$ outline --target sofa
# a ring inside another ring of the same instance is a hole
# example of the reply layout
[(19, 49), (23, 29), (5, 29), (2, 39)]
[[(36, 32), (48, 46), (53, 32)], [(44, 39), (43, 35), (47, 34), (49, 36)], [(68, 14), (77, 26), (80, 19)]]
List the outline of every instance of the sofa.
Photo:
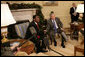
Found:
[(6, 38), (11, 39), (19, 39), (17, 38), (24, 39), (25, 37), (25, 35), (30, 22), (28, 21), (30, 20), (24, 20), (22, 21), (17, 21), (16, 24), (11, 24), (13, 25), (8, 26), (8, 37)]

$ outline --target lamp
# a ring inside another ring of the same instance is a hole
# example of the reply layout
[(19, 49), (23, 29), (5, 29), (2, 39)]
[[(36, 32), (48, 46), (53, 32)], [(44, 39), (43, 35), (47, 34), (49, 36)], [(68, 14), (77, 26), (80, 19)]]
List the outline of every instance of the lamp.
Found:
[(76, 11), (76, 12), (80, 13), (84, 13), (84, 4), (78, 4)]
[(84, 8), (84, 4), (78, 4), (76, 11), (78, 14), (79, 12), (79, 19), (82, 19), (83, 18)]
[(5, 37), (7, 36), (7, 26), (11, 25), (12, 24), (16, 23), (16, 22), (13, 17), (8, 5), (9, 4), (1, 4), (1, 35), (5, 38), (2, 39), (2, 43), (8, 41)]

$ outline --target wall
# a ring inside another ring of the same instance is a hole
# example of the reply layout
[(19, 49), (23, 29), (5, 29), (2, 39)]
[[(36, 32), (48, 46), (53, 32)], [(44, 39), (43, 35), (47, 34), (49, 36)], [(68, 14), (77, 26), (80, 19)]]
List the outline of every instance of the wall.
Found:
[[(71, 6), (72, 6), (72, 2), (73, 3), (79, 4), (85, 1), (58, 1), (58, 6), (43, 6), (43, 2), (45, 1), (16, 1), (18, 2), (14, 1), (8, 1), (11, 3), (33, 3), (34, 2), (42, 6), (43, 7), (42, 10), (43, 15), (44, 13), (45, 19), (49, 19), (49, 13), (52, 11), (54, 11), (56, 16), (59, 17), (62, 22), (63, 22), (64, 26), (65, 27), (69, 27), (69, 23), (71, 22), (69, 11)], [(1, 1), (1, 3), (6, 3), (6, 1)]]

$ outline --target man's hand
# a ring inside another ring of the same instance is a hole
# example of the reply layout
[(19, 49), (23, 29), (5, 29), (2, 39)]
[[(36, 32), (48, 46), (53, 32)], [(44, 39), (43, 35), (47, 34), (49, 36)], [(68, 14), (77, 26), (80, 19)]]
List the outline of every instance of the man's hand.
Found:
[(20, 52), (21, 47), (17, 47), (19, 44), (15, 44), (14, 46), (10, 47), (12, 51), (13, 50), (14, 50), (16, 46), (17, 48), (17, 51), (14, 52), (15, 55), (19, 50)]
[(65, 29), (61, 28), (62, 31), (65, 31), (63, 30)]
[(84, 31), (84, 28), (80, 29)]
[(20, 51), (21, 47), (17, 47), (17, 51)]
[(78, 14), (75, 12), (72, 14), (75, 16)]
[(13, 45), (11, 48), (10, 46), (11, 50), (12, 50), (20, 44), (17, 44)]
[(17, 47), (17, 51), (14, 52), (14, 54), (15, 54), (20, 51), (21, 47)]

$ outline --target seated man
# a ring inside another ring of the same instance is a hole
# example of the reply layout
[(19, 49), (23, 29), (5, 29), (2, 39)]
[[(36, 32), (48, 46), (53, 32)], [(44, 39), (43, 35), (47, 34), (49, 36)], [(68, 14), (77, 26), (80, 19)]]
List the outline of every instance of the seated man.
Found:
[[(31, 31), (30, 28), (30, 27), (34, 27), (37, 33), (37, 36), (32, 38), (31, 40), (35, 45), (37, 49), (36, 53), (37, 51), (37, 53), (42, 52), (46, 52), (48, 51), (44, 50), (46, 47), (43, 41), (44, 37), (43, 38), (43, 33), (44, 32), (40, 31), (40, 28), (39, 23), (40, 19), (38, 15), (34, 15), (33, 17), (33, 21), (29, 24), (29, 26), (27, 30), (26, 36), (25, 37), (26, 39), (32, 37), (33, 36)], [(42, 39), (42, 45), (40, 42)], [(37, 39), (36, 40), (36, 38), (37, 38)]]
[(47, 32), (50, 37), (51, 43), (52, 45), (52, 39), (54, 42), (54, 46), (57, 46), (57, 42), (55, 38), (56, 37), (56, 33), (61, 34), (62, 38), (62, 42), (61, 45), (64, 49), (65, 48), (64, 41), (65, 40), (66, 42), (67, 37), (63, 31), (63, 27), (62, 29), (63, 25), (59, 18), (56, 18), (54, 12), (51, 12), (50, 17), (50, 18), (47, 23)]

